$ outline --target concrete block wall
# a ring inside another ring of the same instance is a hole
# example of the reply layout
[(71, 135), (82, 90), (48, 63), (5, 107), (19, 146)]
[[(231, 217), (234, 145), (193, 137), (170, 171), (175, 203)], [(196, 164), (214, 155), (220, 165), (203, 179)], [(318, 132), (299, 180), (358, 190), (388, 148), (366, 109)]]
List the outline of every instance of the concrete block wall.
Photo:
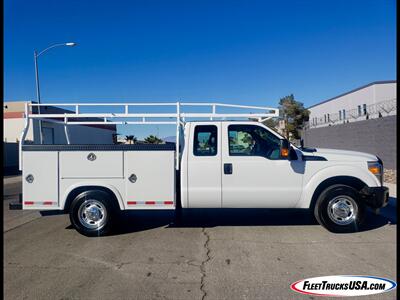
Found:
[(330, 126), (326, 127), (309, 129), (303, 131), (304, 146), (313, 147), (338, 149), (359, 151), (374, 154), (380, 157), (383, 161), (385, 168), (390, 169), (397, 170), (396, 165), (396, 115), (386, 117)]

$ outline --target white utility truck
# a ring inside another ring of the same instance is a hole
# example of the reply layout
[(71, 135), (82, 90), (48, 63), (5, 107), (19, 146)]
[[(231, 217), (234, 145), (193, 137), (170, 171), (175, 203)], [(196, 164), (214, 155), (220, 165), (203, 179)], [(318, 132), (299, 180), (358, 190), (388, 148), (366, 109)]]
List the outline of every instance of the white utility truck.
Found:
[[(375, 155), (358, 152), (324, 149), (311, 149), (292, 145), (283, 137), (263, 124), (264, 119), (279, 116), (279, 110), (274, 108), (210, 103), (177, 103), (115, 103), (45, 104), (53, 106), (74, 107), (72, 113), (54, 114), (44, 114), (32, 113), (31, 107), (45, 105), (30, 103), (25, 108), (25, 127), (20, 138), (20, 166), (23, 178), (22, 203), (11, 204), (9, 209), (62, 210), (69, 213), (72, 225), (81, 233), (88, 236), (98, 236), (109, 232), (115, 213), (121, 210), (146, 210), (198, 208), (296, 208), (312, 210), (318, 222), (329, 230), (335, 232), (356, 232), (364, 219), (367, 207), (377, 210), (388, 203), (388, 189), (382, 185), (383, 173), (382, 161)], [(176, 142), (163, 144), (67, 145), (44, 145), (23, 143), (32, 119), (64, 125), (67, 140), (69, 126), (93, 124), (176, 124)], [(144, 106), (152, 109), (173, 109), (173, 112), (141, 112)], [(102, 112), (108, 107), (121, 110), (117, 112)]]

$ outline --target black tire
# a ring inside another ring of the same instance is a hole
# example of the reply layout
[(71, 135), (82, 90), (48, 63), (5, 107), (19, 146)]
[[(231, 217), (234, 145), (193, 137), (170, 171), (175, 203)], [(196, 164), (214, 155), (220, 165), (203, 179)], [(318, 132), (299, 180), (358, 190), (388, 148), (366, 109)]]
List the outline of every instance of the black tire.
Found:
[(333, 185), (325, 189), (319, 196), (316, 202), (314, 213), (315, 217), (319, 223), (331, 232), (342, 233), (358, 232), (364, 221), (366, 214), (366, 208), (364, 203), (360, 199), (357, 190), (349, 186), (341, 184)]
[(107, 192), (99, 190), (88, 190), (78, 195), (71, 203), (69, 214), (71, 223), (77, 231), (86, 236), (92, 237), (105, 235), (110, 231), (115, 210), (113, 203), (113, 199)]

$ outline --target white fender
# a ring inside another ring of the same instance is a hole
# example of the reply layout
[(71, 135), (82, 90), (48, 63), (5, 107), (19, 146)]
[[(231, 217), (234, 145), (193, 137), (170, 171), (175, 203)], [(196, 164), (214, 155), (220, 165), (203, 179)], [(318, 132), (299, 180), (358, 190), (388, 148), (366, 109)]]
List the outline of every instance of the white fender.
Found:
[(356, 166), (342, 165), (335, 165), (322, 169), (314, 174), (307, 182), (304, 182), (302, 195), (300, 199), (296, 204), (296, 208), (309, 208), (312, 197), (314, 192), (320, 183), (329, 178), (339, 176), (349, 176), (354, 177), (362, 181), (370, 187), (380, 186), (379, 180), (371, 173), (366, 169), (365, 170), (360, 167)]
[(61, 197), (60, 208), (64, 210), (66, 200), (69, 194), (75, 189), (80, 187), (89, 186), (95, 186), (100, 187), (107, 188), (113, 192), (116, 197), (118, 201), (119, 207), (122, 210), (126, 209), (125, 208), (124, 203), (120, 194), (117, 188), (111, 185), (107, 184), (101, 184), (101, 186), (98, 182), (94, 181), (87, 181), (83, 182), (80, 182), (72, 185), (66, 189), (62, 198)]

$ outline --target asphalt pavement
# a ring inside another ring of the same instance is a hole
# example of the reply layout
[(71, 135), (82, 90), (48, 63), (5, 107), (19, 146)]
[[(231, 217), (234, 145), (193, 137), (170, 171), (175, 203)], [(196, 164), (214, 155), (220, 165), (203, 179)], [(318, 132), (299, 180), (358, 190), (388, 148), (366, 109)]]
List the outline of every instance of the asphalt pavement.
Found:
[[(173, 212), (167, 211), (133, 212), (123, 213), (117, 229), (108, 237), (89, 238), (81, 235), (71, 228), (68, 215), (30, 211), (8, 211), (8, 202), (16, 200), (20, 189), (20, 179), (5, 178), (4, 198), (4, 299), (233, 299), (314, 299), (310, 296), (298, 294), (290, 290), (290, 284), (298, 280), (316, 276), (349, 274), (358, 275), (372, 275), (396, 280), (396, 233), (397, 227), (396, 198), (378, 215), (368, 214), (368, 224), (361, 232), (350, 234), (333, 234), (316, 224), (311, 215), (302, 211), (255, 209), (236, 210), (222, 209), (206, 209), (185, 211), (178, 223)], [(395, 291), (361, 299), (396, 299)]]

